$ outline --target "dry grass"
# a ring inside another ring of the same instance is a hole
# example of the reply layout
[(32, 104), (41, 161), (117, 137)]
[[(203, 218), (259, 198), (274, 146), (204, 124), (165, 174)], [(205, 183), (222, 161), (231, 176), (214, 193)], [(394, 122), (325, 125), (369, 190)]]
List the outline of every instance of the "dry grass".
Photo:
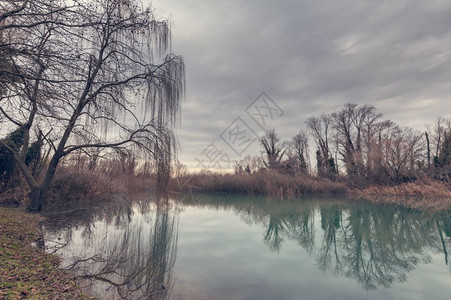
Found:
[(416, 208), (451, 209), (451, 187), (449, 183), (427, 179), (420, 180), (422, 181), (413, 182), (392, 186), (371, 186), (361, 190), (355, 189), (351, 190), (350, 193), (357, 196), (362, 197), (367, 200), (374, 203), (392, 203)]
[(136, 194), (155, 187), (155, 181), (154, 176), (147, 176), (123, 173), (105, 172), (100, 169), (93, 171), (85, 169), (77, 169), (69, 167), (60, 167), (52, 184), (52, 188), (47, 198), (48, 204), (58, 204), (56, 205), (66, 204), (70, 205), (82, 203), (97, 202), (107, 201), (111, 199), (116, 195)]
[(446, 197), (451, 198), (451, 184), (442, 182), (428, 179), (429, 180), (425, 180), (407, 183), (391, 186), (371, 186), (359, 191), (364, 195), (373, 195), (396, 196), (423, 197)]
[[(59, 167), (47, 195), (47, 200), (45, 205), (58, 206), (69, 206), (92, 202), (98, 202), (110, 200), (113, 196), (118, 194), (123, 195), (133, 193), (137, 193), (154, 188), (154, 176), (149, 175), (135, 174), (130, 175), (120, 172), (104, 171), (99, 168), (92, 171), (87, 168), (82, 168), (70, 165), (64, 165)], [(26, 206), (29, 200), (30, 189), (25, 181), (21, 176), (17, 176), (13, 185), (8, 189), (0, 193), (0, 204), (5, 205), (22, 206)]]
[(4, 208), (0, 208), (0, 299), (94, 299), (83, 293), (78, 285), (75, 276), (67, 271), (59, 269), (59, 256), (48, 254), (42, 250), (31, 245), (32, 242), (36, 242), (42, 240), (42, 235), (38, 224), (41, 220), (40, 215), (28, 214), (19, 209)]
[(316, 194), (322, 194), (337, 195), (346, 193), (346, 188), (344, 184), (324, 179), (319, 180), (306, 176), (293, 176), (286, 174), (282, 174), (276, 171), (268, 171), (250, 175), (246, 174), (224, 174), (208, 172), (204, 172), (193, 174), (189, 174), (175, 179), (171, 182), (170, 189), (179, 192), (195, 191), (209, 193), (228, 193), (256, 195), (261, 194), (274, 196), (282, 198), (291, 198), (303, 195)]
[(51, 205), (68, 203), (72, 204), (77, 203), (83, 203), (95, 201), (101, 201), (108, 200), (111, 196), (113, 189), (112, 180), (103, 174), (98, 172), (94, 172), (87, 170), (77, 170), (76, 168), (64, 167), (60, 167), (57, 172), (54, 179), (50, 190), (47, 196), (47, 204)]
[(207, 172), (188, 174), (175, 179), (171, 183), (170, 187), (172, 191), (181, 192), (219, 193), (226, 194), (268, 195), (283, 198), (293, 198), (308, 195), (346, 195), (348, 199), (361, 200), (363, 199), (373, 203), (396, 204), (416, 208), (451, 209), (451, 186), (447, 183), (426, 179), (420, 181), (391, 186), (372, 186), (361, 189), (348, 189), (344, 182), (334, 182), (327, 179), (318, 179), (303, 175), (293, 176), (272, 171), (250, 174), (226, 174)]

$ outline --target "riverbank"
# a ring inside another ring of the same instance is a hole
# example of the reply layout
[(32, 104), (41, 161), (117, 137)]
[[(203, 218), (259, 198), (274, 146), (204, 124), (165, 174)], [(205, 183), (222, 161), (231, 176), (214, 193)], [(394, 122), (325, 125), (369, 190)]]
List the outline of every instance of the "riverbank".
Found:
[(83, 293), (74, 275), (67, 271), (59, 269), (59, 257), (56, 255), (49, 254), (35, 246), (31, 245), (38, 243), (42, 235), (39, 223), (43, 218), (39, 215), (26, 213), (22, 208), (6, 208), (0, 207), (0, 299), (21, 299), (25, 298), (40, 299), (95, 299)]
[(383, 204), (394, 204), (414, 208), (423, 209), (446, 210), (451, 210), (451, 192), (450, 187), (447, 183), (430, 180), (425, 181), (414, 182), (391, 186), (372, 186), (362, 189), (349, 189), (348, 194), (354, 197), (360, 197), (372, 203)]
[(434, 180), (427, 178), (407, 183), (392, 185), (374, 185), (359, 187), (349, 187), (357, 184), (342, 180), (332, 181), (326, 178), (318, 178), (302, 175), (294, 176), (277, 172), (268, 172), (252, 174), (225, 174), (206, 172), (207, 173), (188, 174), (171, 182), (171, 190), (180, 193), (234, 194), (253, 195), (266, 195), (282, 199), (286, 198), (297, 199), (305, 197), (328, 196), (343, 198), (360, 201), (366, 201), (381, 204), (395, 204), (413, 208), (441, 209), (451, 209), (451, 187), (449, 183)]
[(260, 172), (253, 174), (243, 174), (217, 173), (207, 172), (188, 174), (172, 180), (170, 184), (170, 190), (183, 193), (188, 192), (234, 194), (261, 195), (267, 195), (282, 198), (295, 198), (308, 195), (325, 195), (336, 196), (346, 194), (347, 189), (345, 184), (341, 182), (336, 182), (323, 178), (319, 179), (304, 175), (294, 176), (273, 171)]

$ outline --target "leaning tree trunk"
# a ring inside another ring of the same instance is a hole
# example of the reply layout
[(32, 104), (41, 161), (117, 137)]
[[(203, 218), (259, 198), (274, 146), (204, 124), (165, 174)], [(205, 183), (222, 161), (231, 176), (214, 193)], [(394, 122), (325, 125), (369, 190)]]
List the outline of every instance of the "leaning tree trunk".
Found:
[(46, 199), (47, 193), (50, 187), (50, 182), (51, 182), (53, 178), (54, 172), (53, 173), (48, 180), (44, 180), (44, 182), (39, 186), (33, 187), (31, 188), (30, 201), (28, 206), (28, 210), (32, 212), (36, 212), (41, 211), (42, 207), (44, 204)]
[(42, 200), (42, 189), (33, 176), (31, 171), (25, 163), (25, 159), (22, 159), (19, 155), (14, 149), (9, 149), (14, 156), (15, 161), (23, 174), (25, 179), (31, 190), (30, 201), (28, 208), (29, 211), (37, 211), (41, 210), (43, 201)]
[(56, 169), (58, 165), (60, 156), (55, 154), (50, 162), (44, 179), (40, 186), (36, 188), (32, 188), (30, 200), (30, 204), (28, 208), (31, 211), (40, 211), (46, 199), (47, 193), (50, 188), (50, 186), (56, 172)]

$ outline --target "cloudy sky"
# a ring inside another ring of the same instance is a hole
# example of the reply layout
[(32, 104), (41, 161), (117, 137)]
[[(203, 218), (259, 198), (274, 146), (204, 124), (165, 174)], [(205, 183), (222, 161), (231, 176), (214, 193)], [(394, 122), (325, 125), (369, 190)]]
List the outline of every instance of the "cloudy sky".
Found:
[[(170, 19), (173, 25), (173, 51), (184, 56), (187, 70), (187, 89), (186, 100), (182, 109), (182, 123), (178, 133), (181, 145), (180, 159), (191, 168), (195, 168), (208, 157), (204, 154), (222, 150), (232, 161), (245, 155), (259, 153), (259, 145), (248, 136), (240, 140), (230, 134), (234, 128), (240, 131), (245, 129), (258, 135), (263, 133), (263, 128), (275, 128), (282, 138), (288, 139), (305, 126), (304, 121), (311, 116), (340, 109), (347, 102), (374, 105), (387, 119), (422, 130), (438, 116), (451, 117), (451, 0), (392, 0), (388, 1), (308, 0), (182, 0), (152, 0), (158, 16)], [(263, 107), (262, 103), (267, 103), (266, 115), (273, 114), (263, 126), (246, 108)], [(267, 100), (256, 99), (263, 91), (273, 100)]]

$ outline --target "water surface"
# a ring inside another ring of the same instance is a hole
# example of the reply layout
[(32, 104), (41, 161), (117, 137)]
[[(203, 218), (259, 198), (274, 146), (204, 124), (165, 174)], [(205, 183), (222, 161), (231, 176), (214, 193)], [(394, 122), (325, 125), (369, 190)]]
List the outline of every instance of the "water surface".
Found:
[(102, 299), (146, 299), (150, 298), (187, 299), (448, 299), (451, 283), (451, 270), (448, 260), (448, 252), (451, 242), (451, 211), (431, 212), (414, 210), (397, 206), (385, 206), (360, 203), (349, 203), (332, 199), (319, 199), (299, 201), (282, 201), (270, 198), (241, 196), (198, 196), (157, 204), (148, 196), (136, 200), (51, 214), (45, 226), (47, 251), (63, 255), (63, 266), (74, 270), (85, 279), (84, 283), (91, 293)]

